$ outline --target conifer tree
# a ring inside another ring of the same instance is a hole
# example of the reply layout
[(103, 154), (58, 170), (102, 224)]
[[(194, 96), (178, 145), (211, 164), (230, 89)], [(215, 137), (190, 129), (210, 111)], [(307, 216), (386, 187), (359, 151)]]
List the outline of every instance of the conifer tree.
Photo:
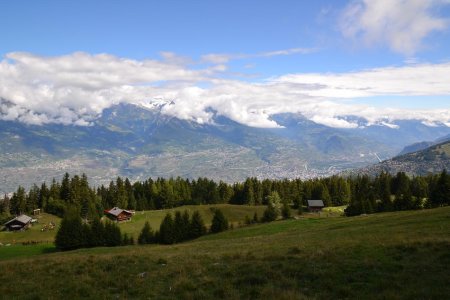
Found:
[(211, 229), (210, 229), (212, 233), (216, 233), (227, 230), (229, 228), (229, 224), (228, 221), (221, 210), (220, 209), (216, 209), (212, 220)]
[(105, 236), (106, 234), (104, 225), (103, 225), (98, 217), (93, 219), (91, 225), (91, 229), (93, 240), (93, 245), (94, 247), (101, 246), (105, 246), (106, 244)]
[(56, 235), (55, 242), (56, 248), (63, 251), (68, 250), (72, 250), (80, 248), (85, 245), (85, 241), (83, 231), (83, 226), (79, 214), (75, 209), (71, 208), (66, 213), (60, 224), (59, 230)]
[(191, 218), (189, 229), (189, 237), (193, 239), (197, 238), (205, 234), (207, 230), (204, 222), (199, 212), (195, 210)]
[(121, 245), (122, 241), (122, 237), (120, 229), (117, 224), (109, 221), (107, 221), (104, 228), (105, 230), (105, 242), (106, 246), (111, 247), (117, 246)]
[(243, 189), (244, 197), (244, 204), (251, 205), (255, 205), (255, 197), (254, 186), (253, 181), (249, 178), (245, 181), (244, 186), (244, 191)]
[[(58, 198), (66, 202), (70, 202), (71, 198), (70, 178), (69, 174), (66, 172), (61, 183), (60, 191), (60, 195)], [(56, 199), (55, 196), (54, 199)]]
[(176, 211), (175, 214), (175, 216), (173, 230), (174, 239), (175, 243), (181, 242), (187, 239), (187, 238), (185, 235), (184, 228), (183, 219), (182, 215), (180, 211)]
[(432, 188), (431, 190), (430, 197), (429, 201), (431, 205), (429, 206), (436, 207), (446, 205), (450, 205), (450, 175), (446, 173), (448, 172), (444, 169), (438, 177), (436, 182)]
[(148, 221), (147, 221), (142, 229), (142, 230), (138, 238), (138, 243), (141, 244), (149, 244), (154, 242), (154, 235), (150, 225)]
[(89, 224), (85, 223), (83, 224), (82, 225), (83, 239), (83, 243), (82, 247), (93, 247), (95, 246), (95, 242), (94, 237), (91, 226)]
[(174, 231), (174, 222), (171, 214), (167, 213), (160, 226), (159, 235), (160, 242), (163, 244), (172, 244), (176, 242)]
[(190, 237), (190, 219), (189, 214), (187, 210), (185, 210), (182, 216), (182, 220), (181, 231), (184, 238), (184, 240), (188, 240)]
[(19, 187), (16, 192), (15, 192), (11, 198), (10, 202), (11, 214), (16, 215), (24, 213), (26, 213), (27, 206), (26, 195), (25, 189), (23, 187), (19, 186)]

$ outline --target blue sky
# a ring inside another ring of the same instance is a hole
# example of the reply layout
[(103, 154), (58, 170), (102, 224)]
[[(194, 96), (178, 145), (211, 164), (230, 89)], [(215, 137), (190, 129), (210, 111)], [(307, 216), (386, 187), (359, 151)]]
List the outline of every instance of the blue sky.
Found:
[[(18, 68), (21, 63), (30, 71), (29, 59), (23, 56), (11, 58), (10, 53), (24, 52), (37, 57), (66, 59), (74, 64), (72, 55), (77, 52), (85, 53), (98, 62), (96, 55), (105, 53), (120, 59), (129, 59), (139, 62), (150, 60), (163, 63), (176, 64), (181, 68), (175, 72), (202, 72), (191, 87), (203, 87), (205, 82), (224, 79), (248, 83), (264, 83), (273, 79), (285, 78), (288, 74), (301, 74), (300, 78), (312, 84), (310, 78), (302, 78), (304, 74), (318, 74), (322, 76), (315, 85), (327, 85), (331, 74), (352, 78), (368, 70), (382, 70), (384, 75), (390, 72), (386, 68), (401, 68), (413, 66), (432, 65), (441, 65), (450, 62), (450, 2), (446, 0), (407, 1), (403, 0), (380, 0), (375, 5), (366, 0), (344, 1), (235, 1), (9, 1), (0, 1), (0, 52), (3, 62)], [(352, 94), (349, 98), (345, 95), (325, 99), (333, 91), (338, 91), (338, 86), (319, 95), (306, 95), (317, 97), (317, 101), (336, 101), (342, 98), (348, 103), (380, 107), (419, 109), (450, 109), (450, 97), (446, 89), (436, 91), (432, 84), (419, 90), (408, 90), (401, 86), (407, 79), (397, 88), (386, 91), (381, 88), (369, 94)], [(7, 92), (2, 96), (30, 111), (42, 104), (29, 104), (35, 100)], [(139, 79), (138, 83), (167, 82), (167, 76), (160, 79)], [(25, 81), (36, 82), (22, 76), (13, 83), (31, 88)], [(35, 111), (36, 115), (43, 114), (54, 119), (59, 114), (45, 111)], [(289, 84), (303, 84), (299, 78), (289, 78)], [(209, 60), (204, 57), (212, 54), (222, 57), (218, 60)], [(55, 87), (54, 79), (46, 78), (47, 86)], [(135, 86), (136, 82), (124, 77), (124, 83)], [(92, 61), (92, 72), (101, 72)], [(162, 52), (171, 53), (170, 63)], [(206, 117), (197, 112), (193, 118)], [(53, 92), (53, 101), (60, 92)], [(58, 99), (63, 107), (66, 100)], [(180, 81), (169, 76), (171, 82)]]
[[(335, 72), (390, 65), (402, 65), (407, 58), (404, 54), (391, 51), (386, 47), (361, 47), (350, 45), (342, 36), (337, 27), (339, 13), (348, 5), (349, 1), (181, 1), (19, 1), (0, 1), (1, 21), (0, 34), (2, 38), (0, 53), (23, 51), (44, 55), (60, 55), (78, 51), (93, 53), (107, 53), (134, 59), (157, 58), (160, 51), (168, 51), (194, 58), (210, 53), (256, 53), (294, 48), (318, 48), (316, 53), (305, 56), (295, 56), (272, 59), (251, 59), (256, 66), (261, 65), (259, 70), (271, 75), (276, 75), (291, 72)], [(433, 32), (425, 39), (426, 48), (415, 53), (413, 57), (426, 62), (449, 61), (450, 46), (449, 31), (440, 32)], [(450, 17), (450, 5), (441, 5), (435, 15)], [(248, 64), (249, 59), (236, 66)]]

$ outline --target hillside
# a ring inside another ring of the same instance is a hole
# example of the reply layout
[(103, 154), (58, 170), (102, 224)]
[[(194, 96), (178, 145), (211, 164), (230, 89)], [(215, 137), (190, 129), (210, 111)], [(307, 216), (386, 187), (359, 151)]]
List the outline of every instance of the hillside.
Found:
[(449, 207), (427, 210), (378, 214), (358, 217), (351, 217), (289, 220), (231, 230), (221, 234), (209, 235), (195, 241), (169, 246), (132, 246), (111, 248), (84, 249), (71, 252), (40, 255), (34, 258), (16, 259), (0, 261), (0, 293), (7, 298), (67, 298), (126, 298), (193, 299), (204, 298), (243, 299), (333, 299), (340, 298), (363, 299), (445, 299), (450, 294), (448, 266), (450, 262), (449, 250), (450, 244)]
[(425, 175), (431, 173), (437, 173), (442, 171), (443, 169), (450, 170), (450, 140), (442, 143), (434, 145), (423, 150), (401, 155), (374, 165), (359, 169), (351, 172), (352, 174), (359, 173), (374, 175), (378, 174), (383, 171), (395, 174), (398, 172), (405, 172), (411, 175)]
[(447, 136), (441, 137), (439, 138), (434, 141), (426, 141), (412, 144), (405, 147), (398, 155), (398, 156), (415, 152), (420, 151), (438, 144), (444, 143), (448, 141), (450, 141), (450, 135), (445, 135)]
[(397, 121), (398, 128), (392, 128), (381, 125), (368, 125), (368, 120), (358, 120), (360, 128), (348, 129), (333, 128), (316, 123), (299, 114), (278, 114), (271, 117), (281, 126), (277, 128), (257, 128), (243, 125), (216, 113), (213, 124), (204, 124), (165, 115), (162, 111), (165, 104), (160, 104), (150, 108), (127, 104), (120, 104), (105, 110), (88, 126), (49, 124), (38, 126), (9, 121), (0, 121), (0, 193), (11, 192), (17, 189), (18, 185), (29, 187), (38, 180), (50, 182), (53, 178), (60, 179), (65, 172), (72, 174), (86, 173), (94, 185), (106, 184), (119, 175), (136, 181), (148, 178), (178, 176), (189, 178), (205, 177), (230, 182), (241, 181), (248, 177), (269, 178), (313, 178), (375, 163), (378, 156), (384, 159), (396, 154), (406, 145), (416, 142), (433, 139), (450, 133), (450, 127), (443, 125), (433, 127), (425, 126), (419, 120)]
[[(229, 221), (236, 227), (240, 223), (244, 223), (245, 216), (252, 218), (255, 212), (261, 217), (266, 206), (228, 205), (230, 204), (219, 204), (217, 205), (194, 205), (162, 210), (138, 211), (129, 222), (120, 223), (119, 225), (122, 232), (134, 237), (136, 240), (146, 221), (148, 221), (153, 229), (158, 229), (163, 219), (168, 212), (173, 214), (177, 211), (184, 212), (186, 209), (191, 215), (195, 210), (199, 211), (206, 225), (210, 226), (213, 215), (215, 209), (221, 209)], [(61, 218), (48, 214), (43, 214), (37, 218), (39, 222), (26, 231), (20, 232), (12, 232), (0, 231), (0, 243), (4, 244), (8, 244), (28, 242), (32, 241), (52, 244), (57, 230), (41, 231), (41, 229), (50, 222), (54, 223), (58, 226)]]

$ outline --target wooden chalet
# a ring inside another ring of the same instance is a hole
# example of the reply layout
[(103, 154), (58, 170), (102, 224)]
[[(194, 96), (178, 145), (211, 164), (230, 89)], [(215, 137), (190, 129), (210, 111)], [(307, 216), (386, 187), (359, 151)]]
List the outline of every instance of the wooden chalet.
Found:
[(22, 214), (23, 215), (18, 216), (11, 220), (5, 223), (4, 225), (8, 231), (13, 231), (26, 230), (29, 226), (30, 228), (31, 224), (32, 218), (26, 215)]
[(323, 200), (307, 200), (308, 208), (309, 211), (312, 212), (319, 212), (323, 209), (324, 205)]
[(119, 222), (132, 220), (131, 219), (133, 212), (116, 207), (115, 207), (108, 210), (105, 210), (104, 213), (108, 218), (114, 221)]

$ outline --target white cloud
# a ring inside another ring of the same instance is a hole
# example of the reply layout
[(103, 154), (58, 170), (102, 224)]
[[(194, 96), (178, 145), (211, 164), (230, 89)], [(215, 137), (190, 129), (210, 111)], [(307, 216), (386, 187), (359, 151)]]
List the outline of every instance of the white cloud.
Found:
[(450, 2), (446, 0), (358, 0), (350, 3), (343, 12), (340, 19), (340, 28), (342, 33), (345, 37), (353, 39), (358, 43), (362, 42), (367, 46), (372, 46), (380, 44), (385, 44), (394, 51), (400, 53), (407, 55), (412, 55), (423, 47), (422, 42), (431, 32), (445, 30), (449, 24), (449, 20), (438, 16), (433, 9), (441, 5), (448, 5)]
[(252, 58), (265, 57), (282, 56), (298, 54), (309, 54), (318, 50), (314, 48), (292, 48), (288, 49), (264, 52), (253, 54), (206, 54), (201, 57), (201, 61), (205, 63), (222, 64), (228, 63), (229, 61), (234, 60), (247, 59)]
[(285, 75), (275, 79), (276, 82), (282, 82), (287, 83), (308, 89), (313, 86), (317, 87), (309, 91), (308, 94), (316, 97), (337, 98), (351, 98), (390, 95), (417, 96), (432, 95), (450, 95), (450, 87), (449, 83), (450, 73), (450, 63), (443, 63), (441, 64), (419, 64), (400, 67), (392, 67), (378, 68), (354, 72), (332, 74), (334, 73), (322, 74), (314, 73)]
[(390, 67), (335, 74), (289, 74), (261, 82), (254, 82), (224, 79), (220, 75), (226, 68), (222, 65), (214, 65), (204, 69), (192, 69), (174, 54), (163, 54), (163, 61), (151, 60), (133, 60), (105, 54), (95, 55), (79, 53), (55, 57), (43, 57), (25, 53), (10, 53), (0, 63), (0, 97), (8, 101), (0, 101), (0, 120), (16, 120), (31, 124), (58, 123), (65, 124), (88, 125), (106, 108), (122, 102), (139, 104), (151, 108), (158, 104), (173, 101), (171, 105), (164, 106), (162, 113), (201, 123), (211, 122), (215, 112), (243, 124), (258, 127), (279, 127), (269, 116), (278, 113), (297, 112), (318, 123), (334, 127), (353, 128), (356, 124), (341, 117), (348, 115), (361, 116), (373, 123), (384, 123), (392, 125), (396, 119), (419, 119), (428, 124), (439, 122), (450, 124), (450, 109), (430, 110), (377, 109), (364, 105), (359, 105), (353, 99), (377, 96), (409, 96), (450, 95), (448, 80), (450, 76), (450, 63), (434, 64), (417, 64), (400, 67)]

